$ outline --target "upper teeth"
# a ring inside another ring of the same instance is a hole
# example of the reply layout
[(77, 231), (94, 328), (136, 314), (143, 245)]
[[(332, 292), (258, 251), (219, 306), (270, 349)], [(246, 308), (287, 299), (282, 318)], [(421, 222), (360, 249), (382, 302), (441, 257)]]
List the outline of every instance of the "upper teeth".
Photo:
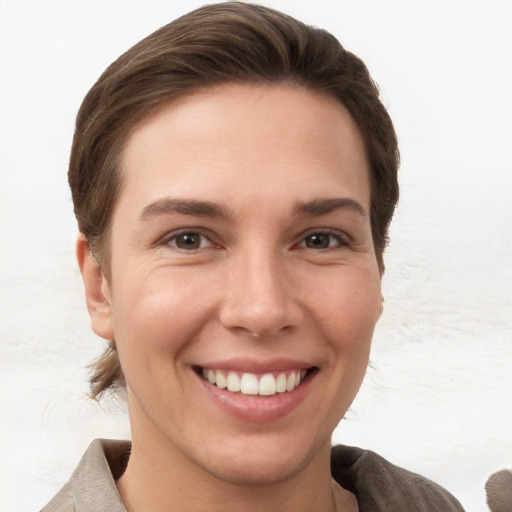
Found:
[(256, 374), (246, 372), (241, 374), (233, 371), (225, 372), (220, 370), (202, 369), (202, 376), (211, 383), (222, 389), (226, 389), (232, 392), (240, 392), (247, 395), (259, 395), (268, 396), (294, 390), (305, 376), (306, 370), (299, 370), (288, 372), (282, 372), (275, 375), (271, 373), (266, 373), (258, 377)]

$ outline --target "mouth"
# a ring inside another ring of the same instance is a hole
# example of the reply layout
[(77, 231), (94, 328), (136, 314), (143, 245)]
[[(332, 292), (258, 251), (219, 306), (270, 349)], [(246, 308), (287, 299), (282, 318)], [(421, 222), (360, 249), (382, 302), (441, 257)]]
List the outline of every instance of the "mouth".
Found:
[(295, 390), (313, 374), (317, 369), (315, 366), (307, 369), (298, 369), (274, 372), (260, 373), (240, 372), (229, 370), (216, 369), (200, 367), (193, 368), (201, 378), (218, 388), (236, 394), (265, 397), (271, 397), (276, 395), (289, 393)]

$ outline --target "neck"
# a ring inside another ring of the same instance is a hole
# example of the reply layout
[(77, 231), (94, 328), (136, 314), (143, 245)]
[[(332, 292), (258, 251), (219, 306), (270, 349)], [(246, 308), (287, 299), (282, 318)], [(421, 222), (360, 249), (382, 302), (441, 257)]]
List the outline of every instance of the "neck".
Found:
[(139, 438), (134, 431), (130, 459), (126, 471), (117, 482), (119, 492), (128, 512), (140, 512), (146, 510), (157, 512), (171, 512), (182, 510), (189, 512), (218, 512), (228, 510), (247, 512), (266, 510), (278, 510), (282, 512), (308, 512), (315, 510), (328, 512), (353, 510), (351, 506), (355, 503), (349, 493), (338, 486), (333, 489), (330, 473), (330, 445), (324, 448), (304, 468), (280, 481), (266, 482), (235, 482), (220, 478), (196, 465), (168, 442), (155, 442), (146, 436)]

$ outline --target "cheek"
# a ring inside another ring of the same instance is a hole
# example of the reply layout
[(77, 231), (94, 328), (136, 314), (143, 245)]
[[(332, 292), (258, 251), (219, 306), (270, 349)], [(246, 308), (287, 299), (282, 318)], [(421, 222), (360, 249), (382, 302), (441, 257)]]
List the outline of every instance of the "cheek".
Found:
[(131, 360), (138, 364), (144, 361), (148, 364), (152, 361), (163, 360), (170, 355), (176, 355), (197, 333), (209, 317), (215, 298), (205, 292), (215, 288), (210, 285), (206, 286), (202, 279), (184, 273), (169, 276), (170, 272), (155, 272), (151, 275), (132, 279), (129, 286), (115, 290), (116, 294), (113, 298), (113, 320), (116, 339), (122, 359), (129, 365)]
[(318, 324), (325, 329), (329, 339), (341, 349), (348, 350), (355, 349), (362, 345), (368, 345), (371, 340), (376, 323), (380, 315), (381, 307), (381, 299), (380, 276), (376, 273), (364, 269), (360, 271), (340, 272), (321, 287), (310, 287), (308, 294), (311, 306), (315, 308), (314, 317), (318, 319)]

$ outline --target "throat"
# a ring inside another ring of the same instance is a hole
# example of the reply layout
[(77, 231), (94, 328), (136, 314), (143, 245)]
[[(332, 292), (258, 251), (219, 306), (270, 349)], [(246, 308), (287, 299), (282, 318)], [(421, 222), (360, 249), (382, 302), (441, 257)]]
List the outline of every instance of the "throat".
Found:
[(335, 512), (358, 512), (359, 510), (357, 499), (355, 494), (345, 489), (341, 486), (332, 478), (331, 486), (332, 484), (332, 491), (334, 507)]
[[(329, 468), (325, 471), (312, 471), (308, 468), (283, 481), (261, 485), (233, 483), (202, 471), (188, 467), (186, 461), (182, 461), (179, 452), (171, 458), (165, 455), (165, 466), (160, 465), (164, 461), (152, 461), (147, 452), (152, 450), (143, 450), (143, 454), (134, 446), (126, 470), (116, 482), (116, 487), (127, 512), (143, 512), (147, 510), (154, 512), (178, 512), (182, 510), (189, 512), (223, 512), (227, 510), (235, 510), (239, 512), (261, 512), (261, 510), (279, 510), (279, 512), (310, 512), (314, 510), (329, 512), (358, 512), (356, 497), (331, 479)], [(318, 478), (317, 473), (321, 473), (322, 478)], [(176, 508), (171, 504), (180, 504)]]

